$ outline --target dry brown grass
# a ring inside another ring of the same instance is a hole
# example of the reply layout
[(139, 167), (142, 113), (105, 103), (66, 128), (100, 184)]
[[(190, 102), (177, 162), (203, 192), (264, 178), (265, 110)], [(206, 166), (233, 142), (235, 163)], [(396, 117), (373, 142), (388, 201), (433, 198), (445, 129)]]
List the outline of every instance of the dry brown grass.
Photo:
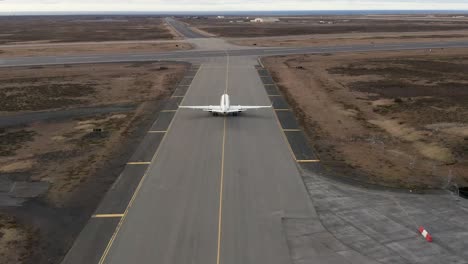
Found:
[(417, 51), (381, 52), (324, 56), (317, 55), (278, 57), (266, 58), (265, 63), (294, 107), (307, 131), (311, 142), (319, 152), (323, 163), (346, 177), (381, 185), (414, 188), (439, 188), (444, 187), (451, 176), (458, 185), (468, 185), (468, 154), (466, 133), (468, 110), (468, 99), (466, 71), (468, 64), (466, 49), (453, 50)]

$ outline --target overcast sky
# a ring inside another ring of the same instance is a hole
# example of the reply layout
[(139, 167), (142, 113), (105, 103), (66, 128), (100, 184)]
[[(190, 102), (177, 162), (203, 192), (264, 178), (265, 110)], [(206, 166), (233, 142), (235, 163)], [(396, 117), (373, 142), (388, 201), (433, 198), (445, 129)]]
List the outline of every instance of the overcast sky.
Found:
[(255, 10), (261, 11), (280, 10), (389, 10), (468, 10), (468, 0), (376, 0), (372, 1), (368, 0), (259, 0), (226, 0), (222, 1), (212, 0), (103, 0), (0, 0), (0, 12), (35, 11), (217, 11), (225, 10), (232, 11)]

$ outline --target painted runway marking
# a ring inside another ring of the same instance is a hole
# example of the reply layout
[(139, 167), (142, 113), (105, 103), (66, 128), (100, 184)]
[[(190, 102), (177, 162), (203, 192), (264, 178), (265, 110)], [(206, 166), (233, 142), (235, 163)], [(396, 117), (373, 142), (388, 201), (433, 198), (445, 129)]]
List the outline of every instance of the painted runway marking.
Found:
[(17, 182), (15, 181), (12, 185), (9, 191), (10, 194), (15, 188), (17, 183)]
[(293, 159), (297, 161), (296, 157), (288, 140), (284, 130), (283, 129), (278, 117), (275, 111), (273, 114), (278, 126), (280, 129), (283, 139), (286, 143), (291, 155), (293, 158)]
[(96, 59), (100, 57), (93, 56), (89, 56), (87, 57), (67, 57), (63, 59)]
[(151, 164), (151, 162), (128, 162), (127, 165), (147, 165)]
[(120, 218), (124, 216), (124, 214), (96, 214), (91, 217), (93, 218)]
[(223, 133), (222, 152), (221, 168), (220, 185), (219, 205), (218, 220), (218, 232), (217, 253), (217, 259), (216, 263), (218, 264), (220, 263), (221, 245), (222, 222), (223, 204), (223, 200), (224, 178), (224, 164), (225, 154), (226, 122), (226, 117), (224, 117), (224, 126)]
[(177, 98), (183, 98), (185, 96), (172, 96), (170, 97)]
[(296, 160), (296, 162), (301, 163), (317, 163), (321, 161), (319, 160)]
[[(280, 129), (282, 136), (286, 143), (292, 157), (296, 163), (318, 163), (321, 161), (318, 159), (310, 160), (298, 160), (295, 153), (294, 152), (286, 134), (286, 132), (302, 132), (302, 130), (300, 129), (283, 129), (283, 128), (276, 112), (283, 111), (291, 111), (291, 109), (272, 109), (275, 111), (274, 114), (275, 119)], [(283, 96), (281, 95), (267, 95), (270, 96)], [(318, 158), (320, 158), (317, 153), (316, 154)], [(315, 150), (314, 153), (316, 153)]]
[[(223, 204), (223, 200), (224, 178), (224, 167), (225, 153), (226, 131), (226, 116), (224, 116), (223, 125), (222, 151), (221, 156), (221, 164), (220, 187), (219, 201), (218, 222), (218, 226), (217, 249), (217, 255), (216, 264), (220, 263), (221, 246), (222, 230), (222, 222)], [(226, 95), (228, 91), (229, 65), (229, 53), (226, 51), (227, 60), (226, 65), (226, 74), (225, 91)]]
[[(103, 264), (104, 263), (111, 248), (118, 234), (120, 229), (124, 222), (128, 213), (129, 209), (132, 205), (141, 188), (142, 185), (148, 174), (149, 170), (149, 165), (148, 167), (140, 181), (136, 189), (133, 194), (131, 199), (127, 206), (125, 211), (112, 235), (112, 236), (107, 245), (99, 261), (99, 264)], [(161, 148), (159, 146), (152, 158), (152, 161), (154, 161), (158, 155), (159, 152)], [(176, 117), (176, 116), (179, 112), (177, 111), (174, 116), (167, 130), (169, 131)], [(166, 132), (163, 137), (161, 141), (162, 144), (166, 138), (167, 134)], [(198, 74), (203, 66), (203, 65), (199, 67), (196, 75)], [(183, 98), (181, 103), (186, 99), (184, 98)], [(187, 92), (190, 90), (191, 84), (189, 88)]]
[(148, 133), (165, 133), (168, 131), (148, 131)]

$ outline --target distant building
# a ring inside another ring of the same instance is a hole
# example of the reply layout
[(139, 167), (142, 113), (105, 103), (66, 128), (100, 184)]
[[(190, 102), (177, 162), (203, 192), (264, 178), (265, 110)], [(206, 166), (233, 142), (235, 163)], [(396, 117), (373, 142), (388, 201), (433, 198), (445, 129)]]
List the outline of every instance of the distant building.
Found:
[(224, 16), (217, 16), (217, 19), (224, 19), (226, 17)]
[(251, 22), (258, 23), (270, 23), (279, 22), (279, 19), (277, 18), (267, 17), (263, 17), (265, 18), (256, 18), (252, 20), (251, 21)]

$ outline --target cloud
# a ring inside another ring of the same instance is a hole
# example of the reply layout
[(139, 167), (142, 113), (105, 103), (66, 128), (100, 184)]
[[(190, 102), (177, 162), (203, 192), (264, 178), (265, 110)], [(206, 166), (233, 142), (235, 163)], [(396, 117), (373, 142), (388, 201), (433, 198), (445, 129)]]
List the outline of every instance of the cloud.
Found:
[(78, 1), (74, 0), (0, 0), (0, 12), (31, 11), (207, 11), (228, 10), (232, 11), (247, 10), (262, 10), (266, 11), (273, 10), (353, 10), (388, 9), (449, 10), (468, 10), (468, 0), (392, 0), (330, 0), (326, 1), (320, 0), (228, 0), (224, 1), (214, 0), (202, 0), (198, 1), (188, 0), (83, 0)]

